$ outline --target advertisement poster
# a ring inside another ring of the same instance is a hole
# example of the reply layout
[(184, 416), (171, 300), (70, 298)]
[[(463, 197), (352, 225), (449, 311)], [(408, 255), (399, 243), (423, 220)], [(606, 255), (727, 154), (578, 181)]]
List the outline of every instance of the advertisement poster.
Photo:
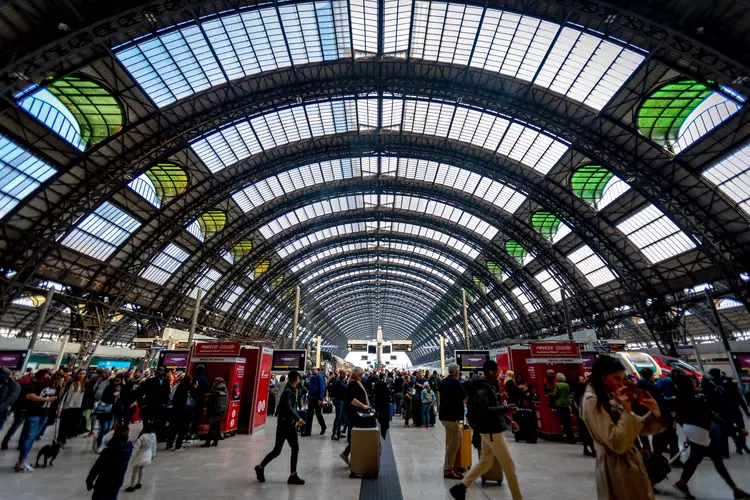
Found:
[(558, 358), (563, 357), (570, 357), (579, 358), (579, 353), (578, 346), (573, 342), (535, 342), (530, 345), (532, 357)]
[(743, 383), (750, 383), (750, 353), (732, 353), (733, 358), (740, 377)]
[(28, 354), (27, 349), (22, 351), (0, 351), (0, 367), (4, 367), (15, 370), (20, 370), (23, 366), (23, 364)]
[(251, 425), (251, 432), (265, 425), (267, 417), (267, 410), (270, 380), (273, 357), (273, 351), (267, 348), (263, 348), (259, 364), (257, 382), (255, 385), (255, 395), (253, 399), (254, 403), (253, 413)]

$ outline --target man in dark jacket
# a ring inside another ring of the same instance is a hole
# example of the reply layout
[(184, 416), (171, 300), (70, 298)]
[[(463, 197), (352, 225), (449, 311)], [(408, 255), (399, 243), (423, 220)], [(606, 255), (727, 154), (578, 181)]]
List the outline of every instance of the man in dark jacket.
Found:
[(327, 429), (322, 413), (322, 408), (326, 392), (326, 383), (325, 376), (319, 372), (318, 368), (313, 367), (309, 383), (307, 418), (306, 426), (304, 436), (310, 436), (312, 429), (312, 414), (315, 413), (317, 420), (321, 427), (320, 435), (324, 435)]
[[(226, 419), (229, 403), (229, 398), (227, 388), (224, 379), (218, 376), (215, 380), (209, 396), (206, 417), (206, 422), (209, 426), (207, 438), (205, 443), (200, 447), (218, 446), (218, 441), (220, 438), (221, 423)], [(213, 438), (213, 443), (210, 442)]]
[(197, 439), (198, 429), (203, 417), (206, 399), (210, 390), (210, 385), (206, 376), (205, 375), (205, 365), (198, 365), (196, 368), (196, 374), (193, 380), (193, 388), (191, 391), (191, 396), (194, 400), (193, 417), (191, 432), (191, 439)]
[(123, 482), (133, 450), (133, 446), (129, 439), (129, 428), (126, 424), (116, 429), (113, 437), (101, 453), (87, 476), (86, 481), (88, 491), (94, 490), (92, 498), (96, 500), (116, 499)]
[(339, 440), (341, 437), (341, 428), (345, 421), (344, 406), (347, 386), (346, 379), (346, 373), (343, 369), (339, 371), (339, 376), (334, 380), (329, 389), (329, 395), (332, 399), (335, 410), (335, 417), (333, 425), (332, 438), (334, 440)]
[(288, 376), (287, 382), (279, 401), (279, 410), (275, 444), (272, 450), (255, 469), (256, 475), (259, 482), (265, 482), (264, 469), (271, 461), (280, 455), (284, 442), (288, 442), (291, 450), (290, 473), (287, 483), (294, 485), (304, 485), (305, 481), (297, 475), (296, 468), (299, 449), (296, 427), (306, 424), (296, 411), (296, 389), (301, 375), (296, 371), (291, 371)]
[(500, 404), (499, 397), (499, 368), (495, 361), (489, 360), (483, 365), (484, 378), (477, 378), (468, 385), (468, 416), (470, 425), (480, 434), (482, 442), (480, 462), (469, 470), (462, 483), (455, 484), (449, 491), (455, 499), (465, 500), (467, 488), (473, 484), (477, 478), (490, 470), (496, 457), (501, 465), (509, 486), (513, 500), (522, 500), (514, 463), (502, 434), (506, 429), (506, 425), (510, 424), (514, 431), (518, 431), (518, 424), (510, 419), (508, 407)]
[(155, 376), (143, 382), (139, 388), (137, 402), (141, 419), (154, 421), (157, 435), (161, 439), (163, 438), (166, 421), (165, 409), (169, 400), (170, 394), (170, 384), (166, 377), (166, 369), (163, 365), (157, 368)]
[(20, 386), (11, 376), (11, 371), (3, 366), (0, 370), (0, 430), (2, 429), (7, 419), (11, 407), (19, 397), (20, 393)]

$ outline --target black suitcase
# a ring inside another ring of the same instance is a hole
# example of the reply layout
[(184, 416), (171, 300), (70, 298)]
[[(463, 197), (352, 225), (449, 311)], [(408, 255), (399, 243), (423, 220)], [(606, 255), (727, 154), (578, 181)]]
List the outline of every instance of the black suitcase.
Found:
[(530, 443), (537, 443), (537, 428), (536, 421), (533, 410), (524, 408), (522, 409), (518, 409), (513, 415), (513, 419), (519, 426), (519, 430), (513, 434), (516, 442), (523, 441)]

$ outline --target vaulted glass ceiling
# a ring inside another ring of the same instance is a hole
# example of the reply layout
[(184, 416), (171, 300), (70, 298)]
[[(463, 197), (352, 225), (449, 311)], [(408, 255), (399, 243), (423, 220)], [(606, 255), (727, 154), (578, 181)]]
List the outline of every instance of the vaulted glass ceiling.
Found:
[[(0, 141), (0, 216), (12, 221), (10, 227), (56, 240), (53, 254), (39, 262), (38, 274), (62, 266), (70, 280), (108, 296), (136, 285), (140, 303), (173, 318), (187, 317), (200, 288), (206, 321), (231, 331), (269, 331), (272, 338), (285, 338), (296, 284), (302, 285), (307, 338), (320, 331), (331, 341), (382, 321), (400, 335), (428, 339), (443, 331), (458, 341), (461, 288), (469, 293), (472, 335), (509, 336), (544, 331), (559, 322), (563, 291), (581, 318), (637, 296), (716, 269), (734, 235), (722, 239), (714, 225), (742, 233), (750, 216), (747, 141), (742, 134), (744, 97), (727, 87), (663, 65), (659, 45), (627, 43), (615, 29), (596, 30), (571, 22), (459, 2), (340, 0), (332, 1), (283, 1), (193, 17), (112, 48), (113, 61), (35, 83), (15, 95), (19, 117), (4, 116)], [(123, 189), (78, 194), (68, 187), (99, 186), (115, 179)], [(471, 83), (457, 93), (450, 81), (468, 73)], [(412, 81), (402, 94), (378, 81)], [(134, 274), (125, 287), (119, 281), (125, 268)], [(315, 82), (337, 74), (336, 87)], [(85, 154), (58, 146), (60, 137)], [(419, 304), (412, 318), (402, 302)], [(43, 125), (56, 135), (57, 142), (44, 138)], [(705, 205), (722, 207), (712, 219)], [(302, 83), (290, 86), (289, 74)]]

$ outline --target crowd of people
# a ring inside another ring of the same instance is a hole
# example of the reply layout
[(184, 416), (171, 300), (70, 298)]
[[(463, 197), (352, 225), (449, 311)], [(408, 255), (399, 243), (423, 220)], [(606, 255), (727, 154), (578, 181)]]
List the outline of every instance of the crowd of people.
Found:
[[(558, 415), (564, 440), (572, 443), (583, 442), (583, 454), (596, 457), (597, 498), (622, 500), (654, 498), (655, 468), (682, 467), (682, 472), (674, 487), (686, 498), (694, 498), (687, 486), (701, 460), (707, 456), (736, 499), (749, 499), (749, 495), (738, 487), (722, 462), (728, 457), (731, 439), (738, 454), (749, 453), (744, 417), (749, 415), (746, 397), (736, 382), (718, 370), (712, 370), (700, 381), (676, 368), (657, 380), (653, 371), (645, 367), (636, 381), (629, 379), (622, 364), (613, 356), (598, 357), (588, 379), (581, 377), (569, 384), (563, 373), (546, 372), (543, 394), (536, 394), (521, 374), (507, 372), (503, 380), (497, 363), (488, 360), (481, 371), (461, 375), (456, 364), (449, 365), (446, 377), (420, 370), (367, 372), (358, 367), (325, 374), (315, 368), (304, 374), (293, 371), (280, 377), (270, 377), (268, 414), (278, 417), (274, 447), (255, 469), (258, 481), (265, 482), (265, 467), (281, 454), (285, 442), (291, 448), (289, 485), (305, 485), (297, 472), (300, 437), (310, 437), (316, 420), (323, 436), (329, 431), (323, 413), (335, 413), (330, 432), (332, 440), (348, 439), (340, 459), (349, 464), (351, 448), (351, 428), (378, 426), (384, 439), (394, 416), (402, 418), (404, 428), (431, 428), (439, 420), (445, 434), (444, 478), (460, 481), (449, 489), (453, 497), (462, 500), (476, 479), (489, 471), (496, 459), (501, 465), (513, 499), (523, 498), (514, 463), (503, 434), (509, 426), (518, 440), (536, 443), (536, 418), (527, 419), (534, 402), (544, 397)], [(170, 372), (159, 366), (154, 372), (135, 370), (28, 370), (22, 374), (0, 368), (0, 430), (11, 421), (0, 446), (6, 451), (20, 428), (16, 473), (35, 471), (28, 459), (34, 445), (50, 426), (56, 431), (53, 445), (63, 449), (69, 439), (88, 434), (98, 458), (85, 481), (95, 498), (116, 498), (129, 466), (133, 468), (127, 493), (140, 489), (145, 471), (155, 456), (157, 442), (166, 442), (166, 449), (180, 450), (188, 440), (195, 440), (204, 414), (208, 430), (204, 447), (217, 446), (230, 397), (224, 380), (218, 377), (210, 383), (199, 365), (194, 376)], [(468, 470), (457, 467), (466, 422), (472, 430), (472, 445), (479, 451), (480, 461)], [(141, 433), (131, 442), (128, 424), (137, 417), (144, 422)], [(687, 445), (679, 448), (677, 427), (681, 426)], [(689, 445), (689, 459), (680, 460)]]
[[(166, 442), (166, 450), (180, 450), (188, 440), (196, 440), (204, 417), (209, 430), (203, 447), (217, 446), (220, 439), (220, 423), (224, 420), (229, 404), (228, 390), (222, 377), (217, 378), (210, 384), (204, 373), (204, 367), (199, 365), (194, 377), (158, 367), (153, 373), (147, 370), (68, 369), (64, 367), (57, 370), (41, 369), (34, 372), (29, 368), (22, 374), (0, 367), (0, 431), (11, 421), (0, 446), (4, 450), (8, 450), (15, 435), (21, 430), (16, 449), (19, 454), (14, 470), (19, 473), (32, 473), (34, 469), (30, 462), (30, 455), (35, 442), (41, 440), (47, 428), (54, 428), (53, 444), (39, 450), (40, 455), (60, 453), (70, 439), (82, 436), (90, 437), (93, 453), (100, 455), (85, 481), (90, 490), (94, 490), (94, 498), (115, 498), (123, 483), (128, 465), (132, 467), (131, 485), (124, 491), (131, 492), (140, 488), (144, 472), (156, 453), (156, 442)], [(143, 421), (141, 433), (131, 442), (128, 425), (135, 419)]]

